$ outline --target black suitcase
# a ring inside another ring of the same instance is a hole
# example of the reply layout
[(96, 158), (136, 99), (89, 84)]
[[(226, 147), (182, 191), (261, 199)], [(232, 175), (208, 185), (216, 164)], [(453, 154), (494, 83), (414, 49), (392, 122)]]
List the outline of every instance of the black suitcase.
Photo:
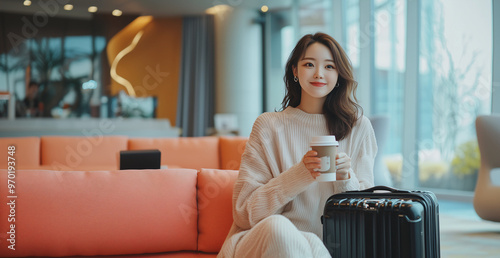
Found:
[(323, 224), (323, 242), (333, 257), (413, 257), (417, 258), (424, 257), (440, 257), (439, 216), (439, 209), (437, 199), (432, 192), (424, 191), (404, 191), (382, 186), (377, 186), (361, 191), (353, 191), (332, 195), (326, 202), (323, 215), (321, 219)]

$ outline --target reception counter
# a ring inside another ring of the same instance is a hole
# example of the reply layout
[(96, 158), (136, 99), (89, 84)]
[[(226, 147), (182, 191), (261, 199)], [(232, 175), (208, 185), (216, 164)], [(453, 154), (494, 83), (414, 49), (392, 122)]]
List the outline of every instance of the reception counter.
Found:
[(0, 137), (12, 137), (35, 136), (55, 135), (76, 136), (118, 135), (133, 137), (178, 137), (181, 132), (179, 128), (173, 127), (168, 119), (152, 119), (130, 118), (112, 118), (108, 119), (94, 118), (68, 118), (64, 119), (42, 118), (21, 118), (13, 120), (5, 119), (0, 119)]

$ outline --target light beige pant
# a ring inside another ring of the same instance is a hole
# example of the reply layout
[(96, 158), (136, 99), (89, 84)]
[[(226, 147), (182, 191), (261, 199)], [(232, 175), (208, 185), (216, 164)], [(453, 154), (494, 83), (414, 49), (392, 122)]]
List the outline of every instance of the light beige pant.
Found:
[(256, 225), (241, 239), (236, 247), (235, 257), (271, 257), (276, 258), (280, 257), (287, 258), (298, 257), (296, 258), (317, 257), (331, 257), (328, 251), (321, 240), (314, 233), (299, 231), (288, 218), (281, 215), (273, 215), (261, 221)]

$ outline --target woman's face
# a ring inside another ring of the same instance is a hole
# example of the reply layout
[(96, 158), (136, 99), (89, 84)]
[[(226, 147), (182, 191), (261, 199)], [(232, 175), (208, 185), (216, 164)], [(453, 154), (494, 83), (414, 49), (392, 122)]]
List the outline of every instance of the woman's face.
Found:
[(336, 84), (338, 79), (338, 74), (331, 52), (325, 45), (316, 42), (309, 46), (306, 50), (303, 58), (298, 61), (297, 67), (294, 67), (294, 74), (299, 80), (302, 90), (302, 98), (307, 98), (324, 99), (332, 91)]

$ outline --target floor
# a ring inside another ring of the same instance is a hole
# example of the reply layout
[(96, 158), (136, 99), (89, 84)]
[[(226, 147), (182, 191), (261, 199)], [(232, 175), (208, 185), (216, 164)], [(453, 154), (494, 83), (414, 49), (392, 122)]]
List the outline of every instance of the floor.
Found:
[(500, 222), (491, 222), (482, 220), (475, 212), (472, 203), (468, 202), (459, 202), (455, 201), (439, 200), (440, 217), (441, 257), (445, 258), (476, 257), (500, 257)]

